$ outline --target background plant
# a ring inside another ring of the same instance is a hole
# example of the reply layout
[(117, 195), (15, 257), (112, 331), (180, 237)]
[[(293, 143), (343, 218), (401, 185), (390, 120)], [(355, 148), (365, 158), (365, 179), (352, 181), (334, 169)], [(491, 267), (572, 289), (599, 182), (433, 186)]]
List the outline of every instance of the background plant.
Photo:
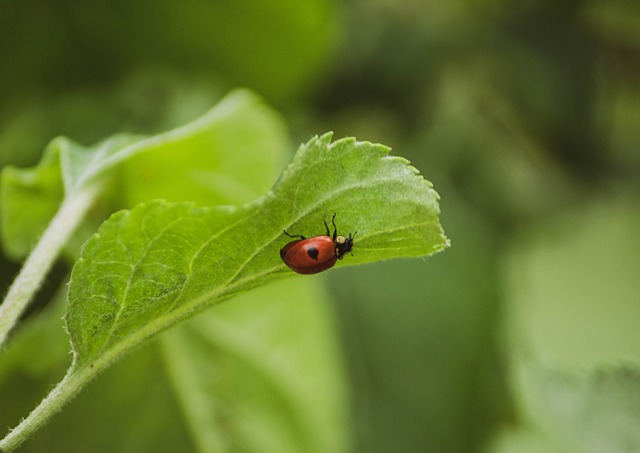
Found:
[[(456, 247), (432, 260), (384, 263), (327, 274), (327, 287), (301, 290), (314, 298), (326, 336), (313, 343), (335, 359), (342, 353), (349, 386), (336, 379), (327, 394), (352, 403), (350, 436), (356, 451), (472, 451), (483, 447), (513, 415), (552, 436), (528, 436), (517, 430), (498, 444), (507, 451), (548, 450), (556, 442), (582, 452), (585, 426), (595, 426), (579, 414), (547, 425), (560, 415), (535, 395), (567, 395), (564, 380), (576, 379), (574, 398), (617, 391), (629, 405), (626, 409), (610, 399), (599, 413), (631, 414), (638, 351), (637, 314), (638, 146), (638, 9), (633, 1), (598, 2), (585, 0), (560, 4), (545, 2), (514, 7), (505, 3), (395, 2), (272, 2), (267, 6), (234, 2), (230, 7), (158, 4), (151, 10), (141, 3), (105, 2), (91, 5), (69, 4), (63, 9), (39, 2), (1, 4), (0, 156), (3, 164), (34, 165), (51, 137), (64, 134), (88, 145), (121, 130), (156, 134), (197, 118), (230, 88), (242, 85), (255, 89), (283, 114), (295, 144), (328, 129), (338, 137), (353, 135), (392, 146), (426, 173), (444, 199), (442, 222)], [(112, 450), (115, 437), (134, 452), (159, 445), (179, 449), (193, 442), (193, 417), (187, 423), (174, 389), (190, 388), (148, 371), (162, 367), (164, 354), (153, 346), (110, 370), (23, 449)], [(30, 410), (63, 373), (68, 359), (58, 311), (33, 313), (2, 359), (2, 424), (10, 425)], [(623, 425), (598, 424), (588, 435), (618, 449), (625, 441)], [(529, 354), (553, 369), (517, 379), (523, 344)], [(43, 288), (39, 300), (48, 302), (67, 272), (61, 262)], [(15, 261), (4, 260), (2, 275), (6, 287), (18, 268)], [(236, 369), (242, 365), (220, 349), (221, 367)], [(124, 405), (140, 407), (140, 414), (122, 414)], [(278, 331), (272, 344), (292, 344)], [(281, 316), (300, 306), (297, 299), (282, 309)], [(290, 333), (297, 343), (310, 336)], [(342, 335), (334, 337), (330, 326), (337, 326)], [(593, 368), (607, 368), (583, 379)], [(234, 309), (228, 303), (215, 312)]]

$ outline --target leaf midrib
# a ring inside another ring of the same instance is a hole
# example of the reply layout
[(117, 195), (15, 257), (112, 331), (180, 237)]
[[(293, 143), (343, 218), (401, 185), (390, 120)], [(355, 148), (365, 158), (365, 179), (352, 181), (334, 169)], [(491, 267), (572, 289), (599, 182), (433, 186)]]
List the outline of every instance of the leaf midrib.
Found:
[[(99, 351), (104, 350), (110, 342), (117, 327), (119, 319), (127, 306), (127, 300), (131, 285), (133, 279), (153, 245), (164, 235), (166, 231), (172, 227), (177, 223), (183, 220), (183, 217), (178, 217), (167, 224), (148, 242), (141, 256), (135, 262), (127, 280), (124, 293), (122, 298), (122, 302), (112, 324), (107, 336), (104, 341)], [(144, 217), (140, 222), (144, 224)]]
[[(290, 219), (289, 223), (284, 226), (284, 230), (286, 230), (301, 219), (315, 210), (329, 199), (343, 192), (356, 189), (364, 189), (373, 187), (379, 184), (396, 181), (396, 178), (381, 178), (372, 181), (372, 184), (353, 184), (348, 186), (344, 186), (332, 192), (325, 192), (325, 195), (309, 205), (309, 207), (303, 211), (297, 216)], [(278, 234), (269, 239), (262, 245), (255, 249), (253, 253), (242, 263), (238, 269), (225, 284), (226, 285), (231, 284), (242, 272), (246, 267), (256, 256), (282, 236), (279, 232)], [(249, 217), (254, 215), (260, 212), (260, 208), (249, 215)]]

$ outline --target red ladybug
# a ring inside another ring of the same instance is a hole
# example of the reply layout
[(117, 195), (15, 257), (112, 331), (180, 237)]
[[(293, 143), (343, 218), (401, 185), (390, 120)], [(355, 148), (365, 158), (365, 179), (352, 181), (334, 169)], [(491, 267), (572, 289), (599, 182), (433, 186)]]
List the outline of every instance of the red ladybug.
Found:
[(332, 236), (327, 221), (323, 221), (326, 228), (326, 234), (307, 238), (301, 235), (292, 235), (284, 231), (286, 235), (292, 238), (300, 238), (286, 244), (280, 251), (281, 258), (288, 267), (295, 272), (301, 274), (313, 274), (321, 272), (334, 266), (337, 261), (341, 259), (352, 250), (354, 237), (357, 232), (346, 237), (337, 235), (337, 228), (334, 221), (336, 214), (334, 213), (331, 220), (334, 230)]

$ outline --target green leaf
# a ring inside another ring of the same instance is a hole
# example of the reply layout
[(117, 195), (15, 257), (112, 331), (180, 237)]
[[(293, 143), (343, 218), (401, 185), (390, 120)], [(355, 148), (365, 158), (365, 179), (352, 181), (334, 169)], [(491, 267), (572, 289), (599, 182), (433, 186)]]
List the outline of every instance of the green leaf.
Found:
[(21, 169), (10, 166), (3, 168), (1, 179), (2, 195), (0, 204), (2, 224), (2, 241), (8, 255), (15, 258), (26, 256), (39, 238), (66, 198), (83, 190), (108, 168), (109, 159), (114, 157), (122, 159), (131, 151), (131, 144), (139, 141), (139, 137), (120, 135), (108, 139), (88, 149), (64, 137), (55, 138), (48, 146), (38, 166), (31, 168)]
[(312, 140), (300, 150), (271, 193), (245, 208), (202, 208), (183, 203), (153, 202), (114, 215), (86, 245), (73, 271), (69, 292), (70, 304), (67, 321), (76, 357), (76, 366), (84, 366), (99, 360), (107, 360), (175, 322), (223, 299), (290, 273), (279, 258), (279, 250), (288, 240), (282, 230), (308, 235), (322, 234), (322, 220), (329, 213), (338, 212), (337, 221), (342, 232), (358, 232), (353, 254), (344, 259), (343, 264), (355, 264), (393, 258), (428, 255), (445, 247), (447, 243), (438, 221), (437, 195), (430, 186), (404, 159), (387, 156), (388, 148), (346, 139), (331, 144), (329, 134)]
[(205, 308), (249, 289), (292, 274), (279, 259), (279, 249), (289, 240), (282, 231), (306, 235), (323, 234), (322, 219), (334, 212), (338, 213), (336, 220), (342, 233), (358, 231), (352, 256), (347, 256), (338, 266), (402, 257), (427, 256), (448, 246), (438, 219), (438, 196), (432, 188), (405, 159), (388, 156), (389, 148), (347, 138), (331, 144), (331, 134), (327, 134), (302, 146), (274, 188), (264, 197), (242, 208), (223, 207), (213, 208), (197, 207), (188, 203), (153, 202), (113, 215), (87, 243), (73, 270), (69, 292), (70, 305), (66, 319), (74, 354), (74, 361), (68, 375), (41, 405), (5, 440), (11, 446), (22, 435), (35, 428), (92, 377), (120, 356), (167, 327)]
[(89, 148), (85, 148), (64, 137), (55, 138), (48, 146), (38, 166), (31, 168), (21, 169), (10, 166), (3, 168), (1, 179), (2, 189), (0, 206), (2, 222), (2, 241), (8, 255), (17, 258), (25, 256), (29, 253), (65, 199), (82, 190), (97, 177), (100, 172), (105, 169), (104, 163), (112, 156), (117, 155), (140, 138), (122, 135), (114, 137)]
[(638, 268), (640, 270), (640, 242), (637, 237), (640, 226), (640, 198), (620, 189), (613, 189), (585, 202), (564, 209), (553, 216), (547, 216), (512, 237), (509, 252), (505, 286), (512, 301), (508, 320), (518, 327), (512, 330), (516, 341), (510, 341), (509, 345), (517, 358), (524, 343), (528, 354), (546, 363), (556, 363), (577, 369), (588, 367), (616, 358), (640, 360), (640, 332), (637, 321), (640, 317)]
[[(86, 149), (64, 138), (58, 138), (50, 144), (39, 166), (31, 169), (20, 170), (10, 167), (3, 170), (1, 211), (3, 241), (8, 253), (16, 259), (31, 253), (0, 306), (0, 345), (4, 342), (60, 252), (64, 249), (73, 257), (77, 257), (80, 244), (96, 231), (99, 223), (110, 213), (135, 201), (137, 197), (150, 197), (154, 195), (176, 200), (200, 201), (208, 205), (224, 202), (245, 202), (262, 192), (280, 165), (279, 158), (286, 148), (286, 135), (279, 117), (254, 95), (246, 91), (238, 91), (231, 94), (198, 120), (163, 134), (148, 138), (125, 135), (118, 135)], [(206, 184), (212, 180), (224, 182), (220, 184)], [(156, 160), (163, 165), (153, 167)], [(135, 190), (142, 185), (144, 190)], [(157, 171), (165, 168), (171, 171)]]
[[(89, 451), (93, 453), (123, 451), (135, 445), (158, 445), (155, 450), (188, 451), (301, 452), (344, 452), (349, 426), (346, 419), (349, 400), (344, 379), (341, 356), (323, 279), (288, 279), (243, 294), (228, 304), (222, 304), (166, 332), (156, 341), (124, 358), (119, 366), (108, 369), (93, 385), (90, 392), (83, 393), (19, 448), (21, 452), (48, 452)], [(29, 319), (5, 349), (0, 362), (0, 425), (11, 426), (32, 408), (38, 395), (46, 393), (52, 382), (64, 375), (68, 360), (68, 338), (61, 327), (64, 304), (55, 305)], [(92, 420), (98, 416), (101, 424), (88, 423), (78, 432), (78, 420)], [(224, 450), (210, 448), (216, 444), (243, 447)], [(183, 439), (182, 446), (173, 444)]]
[(131, 207), (140, 202), (160, 198), (175, 201), (191, 201), (207, 205), (225, 203), (238, 204), (247, 202), (265, 192), (272, 182), (272, 178), (283, 165), (282, 158), (288, 146), (287, 135), (281, 117), (249, 91), (239, 90), (230, 94), (202, 117), (186, 125), (156, 136), (148, 137), (120, 134), (86, 149), (64, 137), (53, 140), (47, 148), (39, 165), (33, 168), (21, 169), (9, 166), (2, 170), (0, 216), (2, 220), (2, 242), (8, 254), (16, 259), (26, 256), (38, 239), (64, 199), (98, 178), (103, 178), (111, 189), (100, 193), (102, 211), (93, 214), (100, 221), (115, 208)]
[(33, 247), (34, 242), (42, 235), (48, 222), (54, 216), (64, 197), (64, 190), (60, 175), (60, 164), (55, 155), (52, 144), (47, 148), (39, 166), (28, 170), (23, 170), (9, 166), (3, 169), (0, 181), (0, 222), (3, 248), (7, 256), (16, 259), (26, 256)]
[(140, 144), (145, 149), (130, 154), (119, 170), (117, 179), (121, 198), (120, 206), (131, 207), (139, 203), (161, 198), (171, 201), (188, 201), (207, 206), (222, 204), (241, 204), (246, 203), (264, 194), (285, 165), (290, 145), (285, 124), (281, 117), (258, 97), (250, 92), (241, 90), (231, 93), (205, 115), (188, 125)]
[[(95, 91), (103, 91), (107, 81), (98, 88), (89, 81), (104, 80), (105, 74), (110, 74), (109, 81), (143, 68), (163, 69), (168, 68), (177, 73), (204, 73), (210, 81), (215, 77), (229, 84), (255, 87), (257, 91), (281, 102), (295, 100), (297, 95), (311, 88), (332, 61), (331, 52), (335, 49), (342, 13), (333, 0), (315, 0), (296, 2), (279, 0), (266, 3), (249, 0), (227, 2), (181, 3), (165, 0), (154, 2), (153, 12), (145, 0), (127, 2), (126, 15), (118, 4), (104, 3), (99, 14), (82, 2), (75, 1), (70, 5), (73, 15), (59, 8), (50, 8), (40, 16), (33, 15), (33, 10), (25, 5), (0, 4), (0, 28), (9, 39), (0, 40), (0, 55), (3, 69), (0, 73), (0, 97), (3, 101), (0, 112), (5, 118), (12, 108), (34, 98), (34, 93), (41, 93), (45, 99), (72, 86), (90, 86)], [(149, 89), (143, 101), (154, 106), (164, 94)], [(46, 46), (46, 59), (33, 50), (33, 42)], [(97, 33), (98, 30), (118, 30), (117, 34)], [(95, 64), (80, 65), (85, 58), (91, 58)], [(59, 80), (77, 81), (61, 87)], [(91, 14), (95, 14), (91, 21), (81, 20)], [(74, 28), (74, 39), (69, 39), (69, 32)]]
[(640, 370), (635, 366), (600, 367), (588, 373), (568, 373), (542, 368), (528, 367), (522, 381), (521, 403), (528, 424), (505, 434), (499, 440), (492, 451), (504, 453), (537, 452), (640, 452)]
[(282, 453), (345, 452), (348, 431), (347, 410), (349, 404), (339, 345), (337, 343), (326, 291), (320, 279), (288, 279), (242, 295), (229, 304), (223, 304), (164, 334), (160, 339), (169, 373), (195, 444), (200, 452), (260, 452), (271, 451)]

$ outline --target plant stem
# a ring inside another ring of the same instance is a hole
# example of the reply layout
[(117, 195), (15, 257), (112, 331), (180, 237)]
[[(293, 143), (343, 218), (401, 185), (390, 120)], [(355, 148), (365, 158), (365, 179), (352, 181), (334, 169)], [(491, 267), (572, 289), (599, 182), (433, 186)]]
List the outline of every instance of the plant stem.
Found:
[(66, 197), (59, 209), (24, 264), (11, 286), (0, 308), (0, 347), (3, 345), (10, 331), (15, 325), (42, 283), (44, 279), (61, 250), (75, 230), (94, 201), (102, 184), (93, 183), (78, 190)]
[(0, 441), (0, 453), (7, 453), (15, 450), (47, 421), (50, 417), (61, 409), (64, 404), (71, 400), (73, 396), (77, 395), (82, 387), (96, 374), (97, 370), (87, 367), (77, 370), (72, 366), (65, 377), (60, 381), (31, 413), (25, 418)]

